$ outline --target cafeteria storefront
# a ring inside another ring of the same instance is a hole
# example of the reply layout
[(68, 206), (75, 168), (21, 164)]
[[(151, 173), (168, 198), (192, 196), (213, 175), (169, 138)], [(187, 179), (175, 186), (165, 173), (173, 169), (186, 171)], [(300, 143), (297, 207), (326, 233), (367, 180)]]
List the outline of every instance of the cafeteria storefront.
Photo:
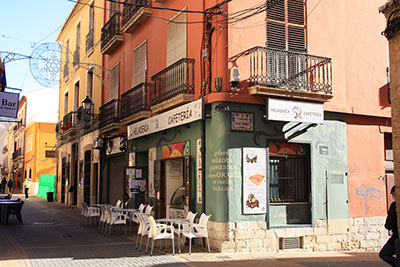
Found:
[[(155, 206), (155, 216), (160, 217), (168, 216), (181, 217), (188, 211), (212, 215), (208, 224), (211, 246), (221, 251), (277, 251), (293, 238), (301, 249), (316, 245), (311, 241), (319, 232), (346, 233), (349, 227), (347, 180), (346, 122), (343, 115), (324, 112), (322, 104), (316, 105), (302, 102), (282, 103), (270, 101), (264, 106), (260, 105), (229, 102), (203, 103), (201, 99), (128, 126), (128, 150), (131, 167), (145, 168), (147, 172), (145, 200)], [(139, 184), (128, 180), (127, 185), (134, 193)], [(273, 111), (294, 117), (273, 118)]]

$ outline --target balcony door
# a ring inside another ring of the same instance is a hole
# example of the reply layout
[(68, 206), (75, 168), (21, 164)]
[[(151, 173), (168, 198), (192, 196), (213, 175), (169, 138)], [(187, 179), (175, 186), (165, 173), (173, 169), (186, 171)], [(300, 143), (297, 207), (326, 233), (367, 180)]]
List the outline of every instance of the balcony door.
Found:
[[(167, 66), (170, 66), (181, 59), (187, 57), (187, 15), (185, 12), (181, 12), (171, 19), (167, 26)], [(161, 88), (165, 88), (166, 92), (176, 90), (186, 83), (187, 73), (187, 69), (184, 64), (177, 67), (172, 68), (166, 73), (165, 82), (165, 87), (161, 85)]]
[[(267, 48), (276, 49), (277, 51), (268, 51), (266, 57), (266, 69), (269, 77), (276, 77), (270, 82), (275, 86), (287, 86), (297, 88), (302, 88), (305, 84), (307, 76), (307, 63), (306, 56), (301, 54), (306, 53), (306, 31), (305, 8), (305, 0), (284, 0), (275, 2), (267, 11), (266, 26), (266, 34), (267, 38), (266, 43)], [(279, 51), (288, 51), (297, 53), (280, 53)]]

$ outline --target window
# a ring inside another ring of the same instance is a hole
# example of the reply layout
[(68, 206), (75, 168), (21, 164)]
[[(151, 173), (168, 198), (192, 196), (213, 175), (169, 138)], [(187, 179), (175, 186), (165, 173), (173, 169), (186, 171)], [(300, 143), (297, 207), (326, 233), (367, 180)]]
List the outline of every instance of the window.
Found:
[(68, 112), (69, 98), (68, 93), (67, 91), (64, 95), (64, 117)]
[(76, 28), (76, 50), (79, 51), (81, 42), (81, 25), (79, 22)]
[(94, 2), (92, 3), (91, 4), (89, 10), (89, 31), (93, 31), (94, 30), (95, 14)]
[(266, 27), (267, 35), (267, 47), (282, 50), (286, 50), (296, 52), (306, 52), (306, 46), (305, 33), (306, 29), (305, 20), (305, 7), (304, 0), (284, 0), (282, 1), (275, 1), (267, 11), (267, 29)]
[(32, 168), (30, 168), (29, 171), (29, 179), (32, 179)]
[(305, 202), (309, 202), (310, 184), (309, 145), (291, 143), (269, 142), (269, 148), (270, 154), (269, 158), (270, 198), (270, 203)]
[(75, 84), (74, 89), (74, 109), (72, 110), (76, 111), (79, 108), (80, 104), (80, 88), (79, 81)]
[(66, 56), (65, 54), (66, 60), (66, 64), (68, 67), (70, 60), (70, 52), (71, 54), (70, 49), (70, 42), (68, 39), (66, 42)]
[(89, 71), (87, 73), (87, 81), (86, 92), (86, 96), (87, 96), (92, 99), (93, 93), (93, 81), (94, 83), (93, 78), (94, 78), (93, 73), (93, 69), (89, 69)]
[(111, 70), (110, 77), (110, 88), (109, 97), (109, 101), (120, 98), (119, 97), (119, 87), (120, 65), (119, 63)]
[(132, 87), (134, 87), (142, 83), (146, 82), (147, 59), (147, 42), (145, 42), (139, 46), (134, 50), (133, 69), (133, 76)]
[(45, 153), (45, 157), (48, 158), (56, 158), (56, 151), (52, 150), (46, 150)]
[(183, 58), (187, 57), (187, 15), (185, 12), (181, 12), (170, 20), (172, 21), (168, 23), (167, 30), (167, 64), (168, 66)]

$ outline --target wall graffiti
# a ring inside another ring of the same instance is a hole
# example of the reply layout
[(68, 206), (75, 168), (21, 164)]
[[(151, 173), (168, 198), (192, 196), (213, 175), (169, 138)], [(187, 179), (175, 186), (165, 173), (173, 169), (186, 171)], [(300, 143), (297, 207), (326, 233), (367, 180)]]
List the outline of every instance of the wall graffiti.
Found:
[(356, 189), (355, 194), (359, 196), (364, 197), (364, 214), (367, 215), (369, 210), (368, 201), (369, 197), (371, 199), (381, 199), (382, 197), (382, 191), (370, 186), (369, 186), (364, 185), (360, 186)]

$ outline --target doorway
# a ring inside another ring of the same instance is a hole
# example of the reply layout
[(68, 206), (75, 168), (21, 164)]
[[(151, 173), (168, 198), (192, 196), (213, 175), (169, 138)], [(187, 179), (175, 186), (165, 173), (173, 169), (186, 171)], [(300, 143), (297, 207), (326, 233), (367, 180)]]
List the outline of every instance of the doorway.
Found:
[(91, 152), (90, 150), (86, 150), (84, 156), (84, 198), (84, 202), (88, 204), (89, 206), (90, 202), (90, 188), (91, 166)]

